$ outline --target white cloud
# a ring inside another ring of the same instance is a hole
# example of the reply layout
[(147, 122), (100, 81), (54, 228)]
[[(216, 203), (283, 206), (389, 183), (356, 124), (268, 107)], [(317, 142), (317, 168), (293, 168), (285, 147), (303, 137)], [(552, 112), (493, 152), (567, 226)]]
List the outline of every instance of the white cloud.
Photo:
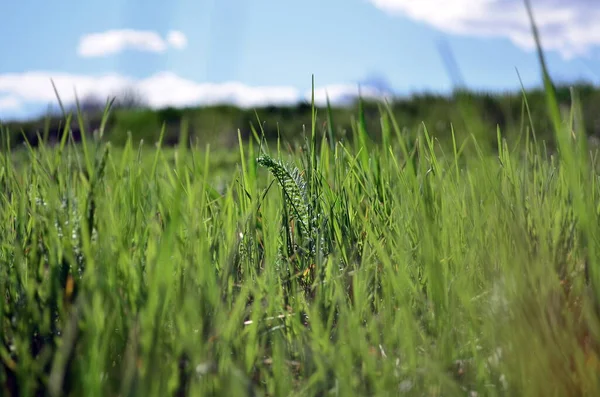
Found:
[(128, 50), (134, 50), (158, 53), (164, 52), (171, 46), (177, 49), (182, 49), (186, 47), (187, 43), (187, 38), (181, 31), (170, 31), (165, 40), (157, 33), (153, 31), (125, 29), (121, 30), (109, 30), (104, 32), (85, 35), (81, 37), (78, 47), (78, 54), (83, 57), (99, 57), (116, 54)]
[[(528, 17), (523, 0), (372, 0), (368, 0), (377, 7), (391, 14), (400, 15), (426, 23), (440, 30), (448, 33), (486, 37), (506, 37), (519, 47), (529, 50), (535, 48)], [(534, 17), (541, 35), (543, 45), (545, 49), (558, 51), (563, 57), (569, 59), (575, 56), (587, 55), (592, 47), (600, 46), (600, 26), (597, 22), (600, 18), (600, 0), (538, 0), (532, 2)]]
[(128, 84), (128, 79), (115, 74), (108, 74), (95, 77), (69, 74), (65, 73), (31, 72), (25, 72), (23, 73), (0, 74), (0, 94), (5, 93), (17, 98), (21, 101), (28, 102), (41, 102), (45, 103), (56, 102), (56, 96), (53, 89), (51, 79), (57, 88), (61, 98), (65, 102), (73, 102), (75, 97), (74, 89), (77, 89), (77, 93), (79, 97), (94, 93), (103, 96), (107, 96), (116, 90)]
[(177, 49), (182, 49), (186, 47), (187, 45), (187, 39), (185, 35), (181, 32), (179, 31), (170, 31), (167, 36), (167, 42), (172, 46)]
[[(320, 106), (326, 105), (328, 97), (331, 104), (343, 104), (353, 100), (359, 96), (366, 99), (382, 99), (391, 95), (391, 93), (383, 91), (372, 86), (353, 84), (333, 84), (320, 87), (316, 87), (314, 93), (315, 103)], [(312, 93), (310, 90), (305, 93), (304, 98), (310, 101)]]
[[(135, 79), (114, 73), (92, 76), (40, 71), (22, 73), (0, 74), (0, 110), (2, 114), (15, 114), (26, 104), (28, 109), (37, 108), (41, 110), (46, 109), (48, 105), (55, 107), (58, 103), (52, 84), (52, 80), (63, 104), (68, 105), (75, 103), (75, 93), (80, 100), (90, 96), (103, 101), (128, 89), (133, 89), (152, 108), (195, 106), (222, 104), (231, 104), (244, 108), (250, 108), (268, 105), (295, 105), (304, 99), (310, 101), (311, 91), (303, 92), (292, 86), (250, 86), (240, 82), (212, 83), (200, 83), (183, 78), (172, 72), (161, 72), (144, 79)], [(349, 84), (334, 84), (315, 88), (315, 100), (318, 105), (324, 105), (328, 94), (331, 104), (344, 104), (358, 96), (360, 86)], [(388, 94), (368, 85), (361, 85), (360, 92), (363, 98), (380, 98)]]
[(20, 101), (17, 97), (13, 96), (3, 96), (5, 97), (0, 97), (0, 112), (14, 111), (20, 109), (21, 105)]
[(237, 82), (230, 82), (218, 84), (208, 83), (198, 83), (182, 78), (171, 72), (162, 72), (136, 83), (135, 86), (149, 102), (150, 106), (156, 107), (171, 106), (181, 106), (195, 104), (208, 105), (222, 103), (231, 103), (243, 107), (249, 107), (281, 103), (293, 103), (298, 100), (298, 90), (289, 86), (273, 86), (253, 87)]
[(119, 93), (123, 90), (131, 88), (138, 92), (151, 107), (156, 108), (171, 106), (206, 105), (222, 103), (229, 103), (242, 107), (252, 107), (270, 104), (288, 104), (298, 102), (300, 92), (292, 86), (250, 86), (237, 82), (217, 84), (196, 82), (182, 78), (171, 72), (161, 72), (147, 78), (138, 80), (117, 74), (108, 74), (93, 76), (45, 72), (24, 72), (26, 73), (0, 74), (0, 98), (10, 98), (6, 103), (30, 103), (42, 105), (57, 104), (57, 99), (52, 85), (51, 78), (63, 103), (73, 103), (75, 99), (75, 90), (79, 99), (90, 95), (104, 99)]

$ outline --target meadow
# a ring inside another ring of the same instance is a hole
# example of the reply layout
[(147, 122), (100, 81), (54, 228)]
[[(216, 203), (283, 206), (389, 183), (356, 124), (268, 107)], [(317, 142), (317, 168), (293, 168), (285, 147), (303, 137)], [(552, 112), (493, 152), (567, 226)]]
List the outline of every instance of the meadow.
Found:
[(164, 128), (156, 146), (129, 138), (122, 148), (82, 134), (82, 143), (74, 143), (67, 127), (58, 143), (14, 150), (4, 127), (0, 172), (0, 394), (4, 396), (391, 396), (591, 396), (600, 394), (599, 327), (600, 192), (597, 156), (581, 128), (581, 105), (574, 89), (569, 113), (561, 112), (540, 51), (547, 109), (556, 146), (550, 150), (533, 126), (526, 95), (522, 99), (524, 118), (519, 134), (508, 140), (501, 129), (493, 130), (494, 146), (472, 133), (451, 129), (443, 140), (430, 133), (426, 123), (413, 135), (406, 135), (388, 104), (379, 104), (380, 142), (372, 142), (360, 108), (348, 140), (332, 140), (335, 123), (329, 112), (322, 129), (314, 105), (302, 145), (287, 145), (283, 140), (267, 141), (259, 128), (246, 140), (240, 135), (235, 153), (186, 144), (188, 131), (182, 127), (179, 147), (163, 148)]

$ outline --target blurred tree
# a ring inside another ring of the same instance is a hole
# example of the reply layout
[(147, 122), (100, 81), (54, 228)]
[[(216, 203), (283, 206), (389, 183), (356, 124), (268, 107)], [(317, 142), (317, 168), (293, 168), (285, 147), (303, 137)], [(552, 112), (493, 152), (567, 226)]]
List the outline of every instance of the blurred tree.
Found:
[(142, 95), (138, 90), (131, 86), (129, 86), (122, 89), (118, 92), (113, 95), (115, 99), (113, 105), (114, 108), (121, 109), (143, 109), (148, 107), (148, 106)]

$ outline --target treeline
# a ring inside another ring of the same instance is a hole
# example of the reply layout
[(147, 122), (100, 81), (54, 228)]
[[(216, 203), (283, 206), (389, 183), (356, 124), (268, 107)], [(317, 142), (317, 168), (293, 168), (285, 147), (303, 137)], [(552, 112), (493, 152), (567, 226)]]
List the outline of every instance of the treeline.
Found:
[[(301, 103), (295, 106), (270, 106), (248, 110), (230, 106), (217, 106), (179, 109), (171, 108), (156, 110), (135, 106), (118, 106), (111, 111), (103, 132), (103, 138), (118, 146), (124, 144), (130, 134), (136, 143), (142, 139), (150, 144), (156, 142), (164, 125), (165, 131), (164, 144), (169, 145), (178, 144), (182, 124), (187, 125), (188, 137), (193, 144), (205, 145), (209, 143), (214, 147), (234, 147), (237, 143), (239, 131), (244, 139), (251, 137), (252, 129), (269, 140), (280, 138), (284, 141), (295, 141), (303, 138), (303, 131), (309, 132), (311, 127), (311, 103)], [(390, 104), (395, 119), (404, 132), (410, 134), (425, 126), (430, 134), (441, 140), (450, 139), (452, 128), (457, 136), (475, 135), (494, 144), (498, 125), (506, 137), (516, 136), (527, 128), (533, 129), (538, 137), (552, 142), (552, 130), (546, 107), (544, 93), (541, 89), (528, 91), (525, 96), (520, 92), (494, 94), (462, 91), (450, 96), (428, 94), (416, 95), (408, 99), (397, 100)], [(333, 138), (351, 140), (359, 119), (363, 122), (367, 132), (374, 141), (378, 141), (381, 134), (381, 119), (380, 104), (376, 102), (362, 102), (362, 118), (358, 101), (352, 106), (332, 108), (329, 114), (326, 108), (317, 108), (317, 128), (324, 133), (327, 129), (327, 120), (331, 119)], [(65, 118), (62, 114), (24, 122), (3, 124), (4, 137), (8, 131), (12, 147), (21, 145), (26, 138), (34, 147), (40, 138), (56, 142), (65, 130)], [(582, 107), (583, 124), (588, 135), (593, 136), (600, 135), (600, 89), (589, 84), (578, 84), (571, 86), (556, 86), (557, 96), (565, 112), (569, 112), (572, 100), (572, 91), (576, 92)], [(87, 134), (98, 134), (102, 117), (102, 106), (83, 107), (83, 130)], [(82, 132), (79, 121), (74, 113), (70, 128), (74, 140), (80, 139)]]

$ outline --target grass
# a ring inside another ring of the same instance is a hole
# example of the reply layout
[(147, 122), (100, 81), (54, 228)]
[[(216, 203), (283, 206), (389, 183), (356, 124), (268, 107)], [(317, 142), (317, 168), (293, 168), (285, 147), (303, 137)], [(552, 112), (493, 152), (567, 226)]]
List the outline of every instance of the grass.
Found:
[(282, 150), (282, 142), (268, 145), (257, 130), (252, 141), (240, 141), (236, 165), (218, 166), (213, 151), (181, 146), (173, 151), (129, 143), (119, 152), (102, 141), (73, 146), (66, 132), (58, 147), (43, 146), (16, 154), (6, 150), (0, 159), (0, 296), (0, 392), (9, 396), (173, 396), (222, 395), (289, 396), (311, 395), (580, 396), (600, 394), (598, 277), (599, 185), (595, 153), (589, 151), (581, 131), (571, 131), (579, 110), (575, 92), (571, 118), (562, 120), (547, 78), (548, 112), (553, 117), (558, 153), (550, 155), (529, 128), (513, 146), (497, 131), (498, 150), (479, 145), (474, 134), (462, 140), (452, 131), (451, 145), (443, 145), (423, 127), (415, 140), (408, 141), (385, 105), (381, 107), (382, 145), (371, 144), (360, 113), (350, 143), (333, 142), (329, 130), (318, 131), (314, 120), (303, 147)]

